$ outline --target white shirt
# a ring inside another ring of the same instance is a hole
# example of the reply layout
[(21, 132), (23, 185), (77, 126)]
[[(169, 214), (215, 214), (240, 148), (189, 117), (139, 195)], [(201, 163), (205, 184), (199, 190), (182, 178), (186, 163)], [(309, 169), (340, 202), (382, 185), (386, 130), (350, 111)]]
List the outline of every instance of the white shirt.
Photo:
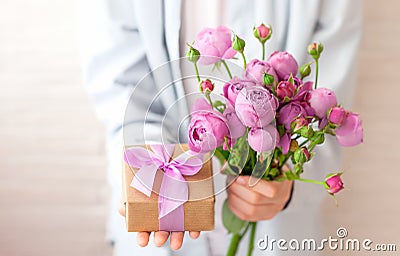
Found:
[[(204, 28), (208, 27), (213, 28), (222, 25), (227, 24), (226, 12), (223, 11), (225, 4), (225, 0), (221, 0), (217, 1), (213, 0), (205, 0), (199, 1), (187, 0), (183, 0), (181, 8), (181, 20), (179, 44), (180, 50), (180, 56), (184, 59), (188, 48), (187, 43), (193, 44), (197, 34)], [(199, 84), (196, 78), (183, 79), (183, 84), (186, 95), (187, 104), (189, 109), (193, 104), (194, 100), (202, 96), (199, 92)], [(182, 60), (180, 65), (183, 78), (194, 75), (194, 67), (185, 60)], [(216, 88), (216, 90), (220, 89), (222, 88)]]

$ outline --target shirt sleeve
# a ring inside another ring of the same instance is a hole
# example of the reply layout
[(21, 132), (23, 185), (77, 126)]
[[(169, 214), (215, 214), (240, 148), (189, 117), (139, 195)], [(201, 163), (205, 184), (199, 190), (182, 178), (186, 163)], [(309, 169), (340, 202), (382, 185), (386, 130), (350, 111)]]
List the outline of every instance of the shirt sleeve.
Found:
[[(78, 35), (78, 44), (82, 61), (85, 87), (93, 104), (97, 116), (106, 126), (109, 134), (115, 134), (124, 127), (129, 127), (131, 144), (144, 143), (143, 132), (147, 133), (147, 140), (160, 141), (161, 133), (160, 129), (165, 111), (162, 101), (154, 101), (157, 89), (154, 81), (149, 73), (150, 69), (147, 59), (146, 53), (135, 18), (132, 1), (122, 0), (115, 1), (107, 0), (85, 0), (78, 3), (77, 27)], [(146, 117), (146, 126), (144, 125)]]

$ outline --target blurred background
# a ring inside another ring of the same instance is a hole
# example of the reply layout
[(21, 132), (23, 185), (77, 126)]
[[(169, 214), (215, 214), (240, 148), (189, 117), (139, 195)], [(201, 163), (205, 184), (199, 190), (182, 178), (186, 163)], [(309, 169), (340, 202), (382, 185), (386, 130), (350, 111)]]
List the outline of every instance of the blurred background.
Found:
[[(29, 0), (21, 1), (1, 0), (0, 5), (0, 255), (14, 256), (33, 255), (76, 255), (111, 255), (111, 250), (105, 241), (105, 223), (107, 210), (106, 162), (104, 148), (104, 129), (96, 119), (82, 85), (80, 63), (75, 41), (74, 1), (60, 0)], [(365, 0), (365, 23), (359, 58), (359, 81), (353, 110), (362, 113), (365, 132), (365, 144), (346, 151), (344, 166), (346, 183), (349, 189), (339, 194), (340, 207), (336, 207), (328, 195), (324, 207), (326, 221), (325, 234), (335, 236), (337, 227), (346, 227), (349, 232), (349, 237), (362, 239), (369, 238), (378, 243), (395, 243), (400, 252), (400, 219), (399, 188), (400, 168), (397, 164), (400, 139), (397, 133), (400, 122), (397, 75), (400, 68), (400, 50), (398, 43), (400, 32), (400, 2), (396, 0), (373, 1)], [(395, 253), (370, 253), (374, 255), (398, 255)], [(335, 256), (344, 252), (328, 252)]]

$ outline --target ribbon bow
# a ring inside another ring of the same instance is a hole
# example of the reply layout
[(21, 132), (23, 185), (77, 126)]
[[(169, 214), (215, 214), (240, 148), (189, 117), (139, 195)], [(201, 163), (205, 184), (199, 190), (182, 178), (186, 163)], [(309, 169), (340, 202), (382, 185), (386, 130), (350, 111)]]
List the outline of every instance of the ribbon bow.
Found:
[(188, 184), (182, 175), (193, 175), (200, 171), (203, 164), (201, 157), (188, 150), (170, 161), (176, 145), (170, 144), (164, 145), (163, 144), (150, 145), (151, 151), (141, 147), (137, 147), (126, 149), (124, 155), (125, 162), (131, 167), (140, 169), (136, 172), (132, 181), (131, 186), (150, 197), (153, 187), (155, 176), (158, 169), (164, 172), (158, 199), (159, 226), (159, 230), (172, 231), (184, 231), (184, 212), (183, 205), (188, 199)]

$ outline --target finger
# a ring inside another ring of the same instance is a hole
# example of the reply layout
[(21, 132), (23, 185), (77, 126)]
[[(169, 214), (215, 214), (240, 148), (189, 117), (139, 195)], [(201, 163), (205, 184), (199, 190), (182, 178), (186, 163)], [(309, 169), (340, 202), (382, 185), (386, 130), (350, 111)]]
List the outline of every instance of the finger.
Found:
[(147, 246), (147, 245), (149, 241), (150, 232), (139, 232), (137, 235), (137, 242), (139, 246), (143, 247)]
[(241, 185), (235, 182), (230, 186), (229, 186), (227, 190), (229, 195), (232, 193), (246, 201), (247, 201), (251, 204), (256, 205), (261, 205), (271, 203), (275, 202), (273, 201), (275, 200), (259, 193), (255, 192), (253, 189), (246, 186)]
[(156, 231), (158, 232), (154, 232), (154, 244), (159, 247), (160, 246), (162, 246), (168, 239), (170, 232), (164, 231)]
[(231, 195), (228, 199), (228, 204), (233, 213), (241, 219), (243, 220), (250, 221), (268, 220), (273, 218), (279, 211), (279, 207), (273, 204), (259, 205), (258, 206), (252, 205), (235, 195)]
[(170, 245), (171, 249), (176, 250), (180, 249), (182, 245), (184, 234), (184, 232), (172, 232), (170, 238)]
[(189, 235), (192, 239), (196, 239), (200, 236), (200, 232), (198, 231), (191, 231), (190, 230)]
[(288, 180), (278, 182), (276, 181), (269, 181), (261, 180), (251, 187), (247, 184), (252, 184), (250, 180), (251, 179), (255, 179), (254, 177), (248, 176), (239, 176), (236, 182), (241, 185), (250, 188), (254, 191), (260, 194), (270, 198), (278, 197), (279, 199), (280, 193), (281, 191), (286, 189), (290, 187), (291, 183), (291, 181), (286, 181)]

